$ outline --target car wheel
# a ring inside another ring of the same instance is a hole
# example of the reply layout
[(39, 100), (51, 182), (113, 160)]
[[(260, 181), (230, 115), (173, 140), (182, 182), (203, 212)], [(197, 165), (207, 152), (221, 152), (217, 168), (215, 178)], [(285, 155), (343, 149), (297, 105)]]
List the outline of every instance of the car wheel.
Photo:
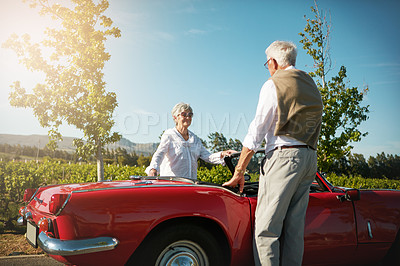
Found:
[(206, 252), (196, 243), (191, 241), (183, 240), (178, 241), (174, 242), (167, 246), (159, 255), (156, 261), (155, 265), (210, 265)]
[(131, 257), (127, 265), (160, 266), (171, 265), (186, 265), (201, 266), (226, 265), (228, 260), (225, 255), (221, 246), (218, 241), (211, 233), (199, 226), (195, 225), (184, 224), (182, 225), (174, 225), (159, 231), (153, 233), (143, 242)]

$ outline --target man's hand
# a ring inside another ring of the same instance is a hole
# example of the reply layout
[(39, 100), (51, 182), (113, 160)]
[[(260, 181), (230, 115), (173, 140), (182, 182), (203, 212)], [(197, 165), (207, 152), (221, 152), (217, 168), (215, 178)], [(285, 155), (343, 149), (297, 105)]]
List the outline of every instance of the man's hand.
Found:
[[(233, 176), (229, 181), (224, 183), (223, 186), (227, 186), (234, 187), (239, 184), (239, 189), (240, 193), (242, 193), (244, 188), (245, 179), (244, 178), (244, 172), (254, 153), (255, 152), (251, 150), (246, 147), (243, 147)], [(237, 170), (240, 169), (242, 170)]]
[(157, 176), (157, 170), (153, 168), (153, 170), (152, 168), (149, 172), (149, 175), (147, 176)]
[(235, 173), (233, 177), (227, 182), (226, 182), (221, 186), (226, 186), (233, 187), (237, 186), (239, 183), (239, 189), (240, 193), (242, 193), (244, 188), (245, 178), (244, 180), (244, 175), (243, 173), (239, 173), (235, 171)]

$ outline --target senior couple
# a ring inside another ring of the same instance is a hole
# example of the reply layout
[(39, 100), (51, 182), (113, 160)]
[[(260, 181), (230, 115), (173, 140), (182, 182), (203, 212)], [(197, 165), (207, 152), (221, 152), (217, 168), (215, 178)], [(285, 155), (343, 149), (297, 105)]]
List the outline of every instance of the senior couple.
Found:
[[(238, 185), (242, 193), (244, 185), (244, 174), (249, 161), (264, 139), (266, 143), (265, 150), (265, 159), (260, 167), (262, 174), (259, 179), (258, 199), (255, 217), (254, 246), (254, 260), (256, 265), (301, 265), (304, 247), (304, 227), (306, 210), (308, 203), (308, 192), (317, 170), (317, 162), (316, 149), (321, 126), (322, 114), (322, 101), (319, 91), (311, 77), (306, 73), (295, 68), (297, 53), (297, 48), (292, 42), (275, 41), (266, 50), (267, 61), (264, 65), (269, 71), (271, 78), (266, 81), (261, 89), (255, 116), (249, 127), (248, 132), (244, 139), (241, 154), (233, 176), (230, 180), (222, 185), (234, 187)], [(188, 129), (192, 122), (193, 110), (188, 104), (180, 103), (172, 109), (172, 115), (177, 127), (165, 131), (161, 138), (161, 142), (146, 171), (147, 175), (179, 176), (197, 179), (197, 162), (198, 158), (211, 163), (223, 164), (223, 157), (231, 154), (236, 151), (229, 150), (211, 154), (204, 148), (200, 139)]]

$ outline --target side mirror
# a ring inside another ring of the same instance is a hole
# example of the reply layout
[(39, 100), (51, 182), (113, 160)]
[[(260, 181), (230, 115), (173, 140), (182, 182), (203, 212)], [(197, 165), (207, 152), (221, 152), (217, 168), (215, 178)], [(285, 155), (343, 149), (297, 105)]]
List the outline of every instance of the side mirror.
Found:
[(346, 189), (345, 194), (346, 195), (341, 195), (337, 196), (337, 199), (342, 202), (347, 201), (356, 201), (360, 200), (360, 191), (357, 189)]
[(360, 190), (356, 189), (348, 189), (348, 191), (347, 189), (345, 193), (346, 199), (346, 200), (351, 201), (356, 201), (360, 200)]
[(251, 178), (249, 174), (245, 173), (244, 176), (245, 181), (249, 181)]

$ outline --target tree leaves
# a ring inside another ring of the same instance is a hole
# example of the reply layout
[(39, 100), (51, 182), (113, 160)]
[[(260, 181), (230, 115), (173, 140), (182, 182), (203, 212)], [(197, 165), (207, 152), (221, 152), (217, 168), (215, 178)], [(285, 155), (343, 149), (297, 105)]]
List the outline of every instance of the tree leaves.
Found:
[(369, 106), (362, 106), (363, 97), (368, 90), (368, 88), (361, 91), (356, 87), (348, 87), (346, 66), (341, 66), (336, 76), (331, 77), (331, 80), (327, 81), (327, 74), (331, 70), (330, 43), (329, 41), (331, 29), (331, 25), (326, 18), (326, 12), (324, 16), (319, 10), (316, 3), (315, 7), (311, 7), (311, 10), (314, 15), (314, 19), (306, 19), (307, 23), (303, 32), (298, 33), (302, 38), (303, 49), (314, 59), (314, 71), (309, 73), (312, 77), (317, 78), (316, 83), (320, 91), (324, 106), (324, 111), (322, 119), (322, 125), (318, 147), (318, 165), (321, 171), (327, 171), (333, 162), (349, 154), (352, 148), (351, 143), (360, 141), (362, 137), (366, 136), (367, 132), (363, 133), (357, 128), (363, 121), (368, 120)]
[(209, 140), (209, 144), (207, 145), (211, 150), (213, 152), (217, 152), (226, 150), (231, 149), (238, 151), (241, 151), (243, 146), (240, 140), (230, 138), (229, 141), (226, 138), (222, 133), (214, 132), (215, 133), (210, 133), (208, 136)]
[(64, 122), (83, 131), (84, 135), (84, 141), (76, 142), (78, 153), (85, 155), (96, 153), (98, 158), (101, 159), (101, 148), (108, 143), (118, 141), (121, 136), (111, 130), (114, 123), (112, 116), (114, 110), (117, 105), (116, 94), (111, 92), (106, 92), (103, 71), (104, 65), (110, 58), (110, 54), (106, 52), (104, 44), (108, 36), (115, 37), (121, 37), (120, 30), (116, 27), (112, 27), (112, 20), (103, 14), (108, 7), (108, 1), (103, 0), (96, 4), (92, 1), (86, 0), (73, 0), (69, 3), (62, 2), (65, 6), (49, 1), (29, 0), (31, 7), (40, 9), (40, 14), (51, 17), (59, 22), (60, 28), (48, 28), (45, 32), (47, 37), (39, 43), (32, 43), (29, 35), (25, 35), (20, 38), (14, 34), (2, 45), (15, 51), (20, 60), (28, 70), (42, 72), (45, 77), (45, 83), (36, 85), (31, 94), (21, 87), (19, 82), (15, 82), (10, 93), (10, 104), (17, 107), (31, 108), (42, 126), (49, 128), (50, 146), (56, 148), (56, 140), (62, 137), (59, 131), (59, 126)]

